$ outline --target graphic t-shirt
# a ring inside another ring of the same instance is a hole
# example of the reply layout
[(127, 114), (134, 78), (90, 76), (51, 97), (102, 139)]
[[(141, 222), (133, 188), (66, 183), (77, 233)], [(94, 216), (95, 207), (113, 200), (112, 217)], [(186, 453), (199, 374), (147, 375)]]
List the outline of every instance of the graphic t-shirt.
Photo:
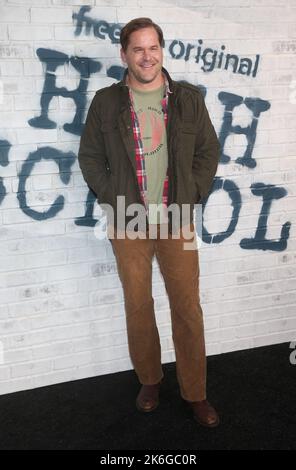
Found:
[[(145, 91), (132, 89), (134, 105), (135, 111), (139, 122), (141, 138), (143, 146), (146, 172), (147, 176), (147, 196), (149, 208), (149, 223), (163, 223), (165, 220), (162, 203), (163, 185), (166, 175), (168, 163), (168, 156), (166, 130), (161, 102), (163, 98), (164, 88), (164, 84), (157, 89), (150, 91)], [(158, 212), (150, 210), (155, 206), (151, 206), (151, 204), (158, 204)]]

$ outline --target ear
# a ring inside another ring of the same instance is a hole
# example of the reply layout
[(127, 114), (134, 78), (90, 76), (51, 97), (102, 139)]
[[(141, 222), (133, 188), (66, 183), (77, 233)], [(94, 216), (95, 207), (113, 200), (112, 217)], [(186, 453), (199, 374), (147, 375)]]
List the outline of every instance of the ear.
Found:
[(126, 63), (126, 58), (125, 54), (123, 50), (123, 48), (121, 48), (120, 51), (121, 58), (124, 63)]

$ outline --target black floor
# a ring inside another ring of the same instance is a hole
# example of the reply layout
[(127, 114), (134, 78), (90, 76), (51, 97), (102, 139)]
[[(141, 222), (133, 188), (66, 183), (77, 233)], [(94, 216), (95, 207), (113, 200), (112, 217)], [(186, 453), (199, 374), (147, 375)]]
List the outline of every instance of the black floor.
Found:
[(190, 410), (180, 396), (176, 376), (174, 363), (163, 366), (165, 375), (160, 397), (160, 407), (150, 414), (140, 414), (135, 407), (135, 399), (139, 389), (139, 384), (134, 371), (102, 376), (0, 396), (0, 449), (51, 449), (137, 450), (145, 450), (262, 449), (296, 449), (296, 365), (290, 364), (289, 357), (292, 351), (287, 343), (272, 346), (208, 357), (208, 398), (219, 411), (221, 422), (220, 427), (213, 429), (202, 428), (192, 419)]

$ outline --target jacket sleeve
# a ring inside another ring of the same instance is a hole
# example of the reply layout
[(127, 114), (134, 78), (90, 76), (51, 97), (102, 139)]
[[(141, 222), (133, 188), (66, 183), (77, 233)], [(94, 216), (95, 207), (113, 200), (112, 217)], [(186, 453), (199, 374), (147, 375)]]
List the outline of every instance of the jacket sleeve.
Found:
[(201, 199), (207, 196), (211, 188), (217, 169), (220, 156), (220, 145), (216, 133), (209, 116), (204, 100), (203, 96), (200, 92), (197, 102), (198, 106), (197, 113), (198, 118), (196, 142), (192, 168), (194, 182), (195, 182), (197, 193), (197, 202)]
[(84, 179), (88, 185), (95, 193), (99, 203), (105, 202), (104, 196), (109, 184), (109, 174), (107, 168), (107, 163), (108, 161), (105, 152), (105, 148), (103, 136), (101, 130), (101, 123), (98, 110), (98, 98), (96, 94), (91, 103), (87, 116), (84, 128), (81, 136), (78, 157), (79, 165)]

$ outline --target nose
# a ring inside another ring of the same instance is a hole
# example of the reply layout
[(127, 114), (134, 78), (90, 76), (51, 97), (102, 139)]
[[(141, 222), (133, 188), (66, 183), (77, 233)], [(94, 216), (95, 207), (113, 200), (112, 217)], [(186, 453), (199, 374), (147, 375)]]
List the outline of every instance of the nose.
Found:
[(151, 56), (151, 52), (149, 51), (144, 51), (143, 56), (143, 57), (145, 60), (149, 60)]

